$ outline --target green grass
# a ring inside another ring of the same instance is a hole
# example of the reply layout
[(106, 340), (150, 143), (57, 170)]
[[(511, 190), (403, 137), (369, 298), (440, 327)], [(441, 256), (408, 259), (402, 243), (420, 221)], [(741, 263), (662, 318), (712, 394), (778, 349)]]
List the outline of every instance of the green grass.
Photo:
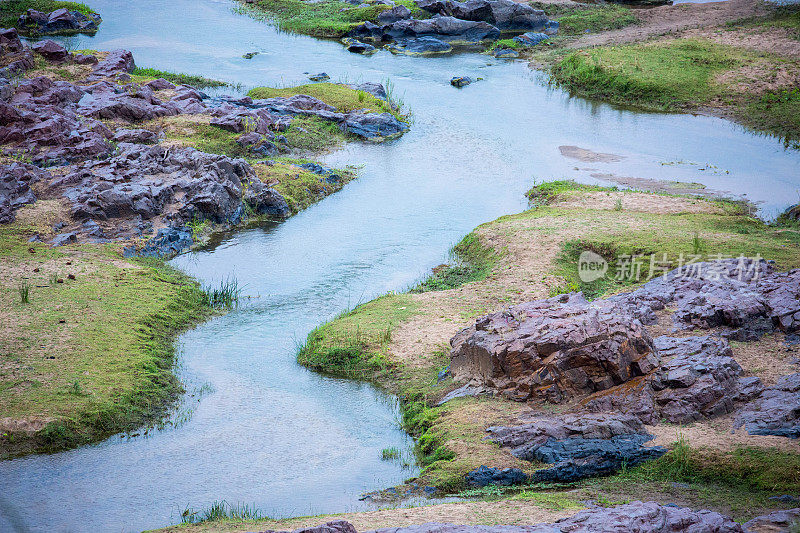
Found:
[(66, 8), (72, 11), (78, 11), (85, 15), (93, 14), (94, 12), (87, 4), (66, 1), (46, 0), (4, 0), (0, 5), (0, 27), (16, 27), (18, 18), (29, 9), (33, 9), (47, 13), (62, 8)]
[(588, 5), (583, 8), (575, 10), (556, 18), (559, 23), (559, 33), (563, 35), (573, 35), (585, 33), (587, 29), (591, 33), (619, 29), (639, 22), (631, 9), (615, 4), (606, 4), (604, 5)]
[(162, 78), (176, 85), (189, 85), (199, 89), (211, 87), (219, 87), (228, 86), (228, 83), (203, 77), (204, 76), (191, 75), (164, 71), (152, 68), (145, 68), (137, 67), (131, 72), (132, 80), (141, 82), (153, 79)]
[(239, 504), (231, 504), (224, 500), (221, 501), (215, 501), (206, 509), (198, 511), (188, 507), (181, 513), (182, 524), (196, 524), (208, 522), (261, 520), (267, 518), (255, 505)]
[(796, 39), (800, 39), (800, 6), (794, 5), (788, 5), (784, 6), (776, 6), (766, 15), (746, 18), (727, 22), (727, 26), (731, 28), (747, 27), (752, 28), (764, 27), (771, 28), (781, 28), (789, 30), (789, 34)]
[[(301, 0), (257, 0), (254, 4), (240, 8), (243, 12), (259, 18), (261, 14), (275, 20), (279, 28), (284, 31), (326, 38), (340, 38), (345, 36), (356, 26), (366, 21), (376, 22), (378, 14), (389, 7), (377, 4), (366, 7), (359, 7), (343, 2), (335, 1), (305, 2)], [(422, 10), (411, 0), (405, 0), (397, 3), (408, 6), (415, 18), (426, 18), (430, 15)]]
[(401, 451), (396, 447), (390, 447), (382, 449), (381, 456), (382, 460), (387, 461), (391, 461), (399, 459), (401, 456)]
[(450, 250), (451, 263), (437, 271), (416, 286), (412, 288), (410, 292), (419, 293), (423, 292), (453, 289), (469, 282), (482, 280), (490, 273), (493, 266), (499, 258), (499, 252), (483, 244), (475, 233), (470, 233)]
[(0, 255), (5, 261), (31, 271), (35, 265), (58, 263), (65, 272), (78, 272), (74, 280), (66, 279), (63, 283), (47, 284), (47, 276), (28, 282), (37, 288), (27, 305), (11, 304), (11, 294), (16, 292), (11, 279), (0, 287), (0, 314), (11, 313), (17, 325), (14, 331), (0, 335), (0, 351), (8, 355), (0, 372), (0, 414), (11, 419), (51, 420), (35, 434), (7, 432), (0, 436), (0, 458), (40, 451), (54, 451), (90, 443), (116, 433), (159, 421), (183, 389), (171, 371), (175, 355), (174, 339), (177, 333), (209, 315), (206, 297), (195, 282), (156, 259), (128, 259), (131, 269), (117, 266), (120, 257), (118, 247), (89, 245), (51, 249), (45, 245), (30, 245), (27, 240), (30, 229), (16, 222), (0, 230)]
[(486, 50), (491, 51), (498, 49), (512, 49), (516, 50), (521, 48), (523, 45), (519, 42), (513, 39), (501, 39), (493, 42)]
[(788, 145), (796, 146), (800, 137), (800, 93), (795, 89), (759, 94), (746, 93), (729, 84), (716, 81), (718, 76), (748, 65), (760, 65), (767, 69), (783, 67), (793, 69), (798, 66), (778, 57), (702, 40), (683, 39), (673, 41), (602, 47), (572, 52), (557, 60), (551, 69), (551, 81), (578, 96), (605, 100), (615, 104), (660, 111), (692, 110), (707, 105), (730, 107), (742, 123), (749, 127), (777, 135), (785, 140)]
[(618, 191), (617, 187), (610, 187), (582, 184), (572, 180), (555, 180), (534, 185), (533, 187), (526, 192), (526, 196), (530, 202), (531, 206), (535, 207), (552, 202), (564, 196), (583, 191), (587, 192), (598, 191), (608, 192), (613, 191)]

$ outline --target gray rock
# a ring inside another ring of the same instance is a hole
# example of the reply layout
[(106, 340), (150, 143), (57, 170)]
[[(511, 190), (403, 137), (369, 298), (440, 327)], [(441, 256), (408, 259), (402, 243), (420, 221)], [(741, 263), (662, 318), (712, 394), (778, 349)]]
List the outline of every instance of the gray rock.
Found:
[(502, 59), (511, 59), (518, 58), (519, 54), (516, 50), (509, 48), (498, 48), (493, 52), (494, 57)]
[(800, 372), (779, 378), (775, 386), (767, 388), (754, 400), (746, 405), (736, 418), (735, 427), (744, 426), (748, 433), (755, 435), (773, 435), (787, 437), (795, 439), (800, 438)]
[(322, 82), (330, 80), (330, 76), (326, 73), (322, 72), (314, 75), (310, 75), (309, 74), (308, 79), (315, 82)]
[(158, 141), (158, 134), (152, 131), (144, 129), (118, 129), (115, 133), (113, 139), (116, 142), (138, 143), (143, 144), (150, 144)]
[(544, 11), (535, 9), (527, 4), (515, 2), (511, 0), (467, 0), (463, 2), (452, 0), (417, 0), (418, 6), (432, 13), (469, 21), (482, 21), (494, 25), (501, 30), (508, 31), (518, 31), (543, 30), (548, 21)]
[(413, 56), (420, 56), (437, 55), (452, 52), (453, 48), (450, 44), (434, 37), (427, 36), (411, 39), (401, 39), (388, 45), (388, 49), (391, 53)]
[(406, 6), (398, 5), (387, 10), (382, 11), (377, 18), (383, 24), (390, 24), (402, 20), (411, 18), (411, 11)]
[(474, 82), (473, 78), (468, 77), (454, 77), (450, 79), (450, 84), (455, 87), (460, 88), (468, 85)]
[(546, 33), (540, 32), (528, 32), (521, 35), (514, 37), (516, 41), (529, 46), (534, 46), (549, 39), (549, 37)]
[(757, 517), (743, 524), (745, 531), (752, 533), (776, 533), (783, 532), (790, 533), (793, 531), (792, 527), (797, 527), (800, 523), (800, 507), (795, 509), (781, 510)]
[(27, 32), (40, 35), (51, 34), (56, 34), (64, 32), (77, 32), (92, 33), (96, 31), (102, 20), (98, 14), (94, 13), (87, 16), (78, 11), (72, 11), (62, 8), (46, 14), (29, 8), (18, 20), (18, 26)]
[(68, 233), (62, 233), (55, 236), (51, 242), (51, 247), (57, 247), (77, 242), (77, 235), (73, 231)]
[(387, 111), (383, 113), (351, 113), (347, 115), (341, 127), (345, 131), (363, 138), (373, 140), (379, 140), (396, 137), (409, 130), (409, 128), (407, 124), (400, 121)]
[(47, 181), (50, 177), (48, 172), (26, 163), (15, 162), (8, 165), (0, 165), (0, 223), (9, 223), (14, 221), (16, 210), (21, 206), (35, 202), (37, 198), (29, 186), (38, 181)]

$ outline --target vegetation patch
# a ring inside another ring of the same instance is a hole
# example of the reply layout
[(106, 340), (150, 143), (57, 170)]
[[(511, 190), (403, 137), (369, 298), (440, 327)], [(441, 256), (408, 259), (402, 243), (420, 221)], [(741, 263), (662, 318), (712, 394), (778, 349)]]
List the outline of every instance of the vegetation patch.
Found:
[(220, 81), (207, 78), (202, 76), (179, 73), (168, 72), (152, 68), (146, 68), (136, 67), (131, 73), (132, 81), (140, 83), (144, 83), (153, 79), (162, 78), (176, 85), (189, 85), (199, 89), (204, 88), (229, 86), (230, 84)]
[(28, 9), (32, 9), (46, 13), (59, 9), (65, 8), (71, 11), (77, 11), (87, 16), (95, 13), (90, 7), (82, 3), (68, 1), (48, 0), (4, 0), (0, 5), (0, 26), (5, 28), (16, 27), (20, 16), (25, 13)]
[(470, 233), (460, 242), (450, 250), (451, 263), (440, 267), (434, 270), (433, 274), (413, 288), (411, 292), (419, 293), (423, 292), (453, 289), (470, 282), (484, 279), (490, 272), (498, 257), (498, 252), (482, 243), (479, 237), (475, 233)]
[(586, 33), (593, 33), (619, 29), (639, 22), (633, 11), (629, 8), (614, 4), (595, 5), (589, 4), (582, 8), (573, 10), (555, 18), (559, 23), (559, 33), (563, 35), (574, 35)]
[[(362, 7), (338, 1), (305, 2), (301, 0), (259, 0), (241, 9), (244, 13), (257, 16), (261, 13), (275, 20), (280, 30), (325, 38), (340, 38), (345, 36), (356, 26), (366, 21), (377, 22), (377, 15), (390, 7), (375, 3)], [(416, 18), (429, 18), (429, 14), (421, 9), (411, 0), (397, 2), (408, 7)]]
[[(0, 285), (0, 315), (8, 326), (0, 335), (0, 391), (0, 418), (10, 422), (0, 429), (0, 459), (33, 452), (49, 452), (78, 446), (158, 421), (173, 404), (183, 389), (172, 372), (175, 355), (175, 334), (205, 318), (211, 312), (206, 295), (195, 282), (159, 260), (141, 258), (122, 260), (119, 245), (86, 245), (55, 248), (26, 242), (32, 232), (48, 230), (20, 220), (0, 228), (0, 269), (3, 281)], [(24, 302), (19, 287), (27, 286)], [(22, 208), (20, 218), (24, 219), (27, 208)]]

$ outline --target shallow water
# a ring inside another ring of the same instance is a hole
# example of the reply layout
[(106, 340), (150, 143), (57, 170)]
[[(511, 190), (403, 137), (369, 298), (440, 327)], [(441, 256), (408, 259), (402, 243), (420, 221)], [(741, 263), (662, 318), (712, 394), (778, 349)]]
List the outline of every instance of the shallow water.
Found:
[[(283, 516), (364, 508), (358, 494), (399, 483), (415, 472), (380, 459), (382, 449), (394, 445), (409, 453), (413, 442), (398, 428), (395, 400), (368, 385), (323, 377), (301, 368), (294, 362), (295, 345), (315, 326), (344, 309), (382, 293), (405, 288), (446, 257), (446, 250), (476, 225), (525, 208), (524, 193), (535, 180), (574, 178), (590, 181), (596, 172), (697, 182), (760, 202), (763, 213), (770, 217), (796, 199), (800, 181), (800, 152), (785, 150), (776, 138), (753, 135), (726, 121), (707, 117), (635, 113), (581, 100), (547, 88), (539, 76), (520, 63), (509, 63), (474, 54), (429, 59), (394, 56), (383, 51), (370, 58), (349, 54), (337, 43), (278, 33), (268, 25), (232, 12), (230, 1), (189, 0), (123, 2), (96, 0), (91, 5), (105, 17), (97, 36), (72, 39), (79, 48), (133, 49), (138, 65), (204, 75), (250, 86), (306, 83), (306, 72), (325, 71), (338, 81), (391, 81), (415, 115), (413, 129), (402, 138), (383, 145), (353, 144), (324, 158), (331, 165), (364, 164), (360, 178), (338, 193), (285, 222), (223, 235), (209, 249), (181, 256), (172, 263), (209, 284), (234, 274), (252, 298), (229, 315), (212, 320), (181, 337), (182, 363), (180, 373), (191, 393), (176, 418), (180, 424), (137, 437), (115, 437), (101, 444), (67, 452), (0, 463), (0, 531), (21, 527), (34, 531), (133, 531), (176, 523), (185, 507), (204, 508), (215, 500), (253, 504), (266, 513)], [(618, 163), (583, 163), (560, 156), (559, 145), (574, 145), (625, 157)], [(460, 91), (448, 85), (453, 74), (486, 78)], [(248, 61), (240, 56), (253, 50), (261, 53)]]

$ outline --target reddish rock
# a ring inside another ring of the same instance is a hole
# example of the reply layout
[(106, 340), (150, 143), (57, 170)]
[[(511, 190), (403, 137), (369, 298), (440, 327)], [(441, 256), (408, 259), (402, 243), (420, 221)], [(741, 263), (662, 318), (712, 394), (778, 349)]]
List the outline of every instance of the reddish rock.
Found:
[(53, 62), (63, 62), (69, 59), (70, 55), (68, 51), (64, 47), (52, 40), (46, 40), (42, 41), (38, 41), (31, 46), (35, 53), (39, 54), (47, 60)]
[(89, 76), (88, 81), (96, 81), (115, 76), (122, 73), (130, 73), (135, 67), (134, 57), (130, 51), (118, 49), (110, 52), (104, 60), (96, 64), (91, 75)]
[(659, 365), (650, 337), (639, 322), (615, 306), (589, 303), (578, 292), (553, 298), (525, 303), (478, 319), (475, 325), (462, 331), (451, 340), (451, 372), (457, 381), (471, 381), (496, 390), (508, 397), (519, 400), (538, 398), (559, 402), (569, 398), (607, 389), (648, 373)]

